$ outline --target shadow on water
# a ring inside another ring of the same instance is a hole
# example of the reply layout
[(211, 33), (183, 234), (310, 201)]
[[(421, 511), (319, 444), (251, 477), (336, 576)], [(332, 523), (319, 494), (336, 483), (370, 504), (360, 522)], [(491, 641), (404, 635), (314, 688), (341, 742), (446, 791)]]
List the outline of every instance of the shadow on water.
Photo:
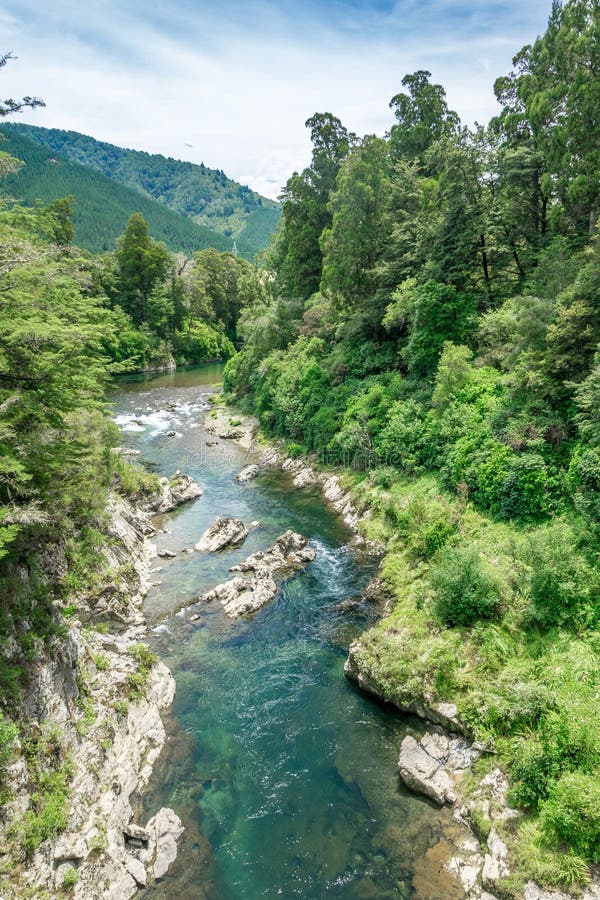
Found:
[[(342, 602), (360, 595), (373, 573), (374, 563), (347, 548), (348, 533), (315, 492), (292, 489), (281, 473), (264, 476), (248, 485), (238, 485), (234, 476), (249, 458), (244, 450), (211, 437), (199, 424), (206, 412), (210, 384), (222, 376), (218, 367), (163, 375), (151, 381), (120, 383), (114, 392), (115, 416), (123, 431), (123, 442), (142, 451), (144, 462), (163, 475), (181, 469), (202, 483), (205, 496), (162, 522), (168, 531), (158, 535), (159, 546), (178, 552), (175, 560), (162, 561), (147, 602), (149, 616), (163, 619), (151, 634), (151, 643), (176, 676), (177, 696), (168, 721), (169, 742), (139, 816), (150, 816), (162, 805), (172, 806), (187, 825), (178, 859), (166, 879), (144, 891), (145, 900), (287, 897), (408, 898), (427, 900), (464, 897), (443, 867), (458, 833), (449, 813), (407, 793), (397, 779), (397, 756), (404, 734), (420, 732), (421, 725), (371, 701), (344, 679), (343, 667), (347, 646), (377, 614), (367, 601), (349, 605)], [(270, 543), (288, 527), (309, 536), (318, 554), (310, 567), (283, 583), (276, 599), (251, 619), (230, 623), (217, 605), (197, 606), (198, 622), (173, 612), (180, 604), (227, 577), (229, 566)], [(262, 523), (242, 547), (223, 554), (182, 553), (220, 513)]]

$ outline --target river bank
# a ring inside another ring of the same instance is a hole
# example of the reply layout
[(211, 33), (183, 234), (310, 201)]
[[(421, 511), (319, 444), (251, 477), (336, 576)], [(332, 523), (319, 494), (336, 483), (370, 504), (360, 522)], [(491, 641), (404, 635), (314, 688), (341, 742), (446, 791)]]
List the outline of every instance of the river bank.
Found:
[[(420, 615), (418, 625), (406, 602), (397, 604), (418, 585), (421, 571), (411, 572), (400, 552), (399, 544), (383, 515), (385, 491), (374, 480), (369, 487), (369, 478), (321, 467), (314, 457), (289, 458), (283, 441), (266, 446), (259, 438), (252, 444), (248, 432), (256, 433), (256, 420), (226, 409), (223, 414), (235, 418), (239, 438), (243, 432), (245, 445), (254, 447), (258, 458), (241, 475), (252, 479), (273, 465), (283, 469), (297, 488), (319, 485), (325, 499), (342, 515), (355, 534), (354, 540), (384, 559), (374, 580), (384, 613), (380, 622), (351, 644), (344, 674), (377, 700), (394, 705), (402, 714), (416, 715), (433, 725), (433, 730), (417, 741), (407, 736), (400, 749), (399, 772), (407, 787), (453, 808), (455, 819), (469, 829), (470, 837), (460, 851), (445, 860), (442, 866), (460, 879), (466, 897), (525, 897), (529, 900), (566, 900), (575, 896), (591, 900), (600, 895), (598, 871), (591, 872), (590, 886), (575, 894), (541, 887), (530, 877), (537, 870), (542, 881), (564, 878), (550, 856), (541, 859), (539, 846), (532, 851), (539, 859), (527, 870), (513, 845), (523, 816), (506, 801), (509, 781), (495, 750), (473, 739), (473, 731), (454, 700), (452, 689), (440, 691), (440, 684), (434, 685), (427, 673), (428, 662), (421, 666), (408, 661), (408, 656), (426, 661), (440, 642), (424, 633)], [(405, 505), (422, 502), (420, 486), (412, 492), (407, 489)], [(427, 490), (434, 506), (440, 502), (428, 484)], [(449, 674), (454, 666), (449, 659)]]
[[(15, 745), (6, 770), (9, 800), (3, 805), (1, 827), (3, 842), (3, 897), (57, 896), (67, 889), (76, 900), (127, 900), (155, 878), (163, 878), (175, 856), (177, 840), (183, 830), (178, 815), (163, 806), (142, 827), (133, 821), (133, 796), (144, 792), (167, 739), (161, 716), (172, 704), (176, 686), (170, 671), (145, 646), (148, 627), (142, 608), (156, 560), (152, 515), (174, 509), (200, 494), (188, 480), (180, 478), (151, 482), (152, 489), (133, 499), (115, 491), (109, 498), (105, 538), (99, 552), (103, 558), (102, 577), (71, 596), (64, 637), (56, 640), (53, 656), (39, 658), (30, 675), (29, 685), (20, 709), (28, 742)], [(37, 829), (41, 842), (33, 835), (32, 803), (36, 806)], [(127, 463), (121, 463), (121, 470), (127, 475)]]

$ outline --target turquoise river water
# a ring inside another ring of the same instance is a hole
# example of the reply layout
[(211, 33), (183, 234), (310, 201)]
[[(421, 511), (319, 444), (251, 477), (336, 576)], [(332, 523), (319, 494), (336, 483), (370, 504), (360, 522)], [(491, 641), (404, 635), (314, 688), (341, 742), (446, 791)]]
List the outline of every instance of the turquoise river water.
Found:
[[(396, 760), (404, 734), (420, 732), (420, 722), (405, 718), (362, 695), (342, 675), (348, 644), (372, 622), (378, 611), (360, 597), (374, 570), (374, 561), (348, 548), (350, 535), (314, 489), (295, 489), (281, 472), (262, 476), (245, 486), (237, 483), (234, 476), (251, 458), (238, 445), (210, 436), (203, 428), (212, 385), (223, 377), (218, 365), (140, 380), (121, 381), (113, 394), (115, 420), (122, 429), (121, 442), (141, 451), (143, 464), (162, 475), (181, 469), (203, 485), (204, 496), (161, 520), (157, 546), (178, 553), (173, 560), (159, 560), (145, 608), (153, 626), (149, 643), (171, 669), (177, 682), (176, 700), (167, 724), (170, 741), (140, 813), (151, 816), (161, 804), (172, 806), (186, 824), (178, 859), (167, 877), (144, 893), (146, 900), (257, 900), (261, 898), (405, 898), (437, 900), (464, 896), (449, 877), (439, 873), (449, 855), (453, 829), (450, 813), (406, 792), (399, 783)], [(228, 567), (270, 543), (288, 527), (308, 536), (318, 555), (308, 568), (283, 583), (276, 599), (252, 618), (230, 622), (215, 603), (177, 612), (181, 605), (228, 577)], [(184, 553), (219, 514), (262, 522), (241, 548), (219, 554)]]

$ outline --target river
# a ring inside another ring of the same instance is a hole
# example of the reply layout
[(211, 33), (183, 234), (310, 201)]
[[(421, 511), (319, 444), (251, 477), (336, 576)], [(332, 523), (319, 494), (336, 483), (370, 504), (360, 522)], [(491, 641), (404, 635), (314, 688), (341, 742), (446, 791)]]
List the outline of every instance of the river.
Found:
[[(151, 624), (150, 644), (172, 670), (178, 691), (168, 725), (171, 741), (143, 805), (148, 816), (161, 805), (171, 805), (187, 825), (177, 861), (168, 877), (144, 892), (146, 900), (254, 900), (258, 898), (407, 898), (430, 900), (464, 896), (442, 869), (451, 849), (448, 840), (456, 831), (450, 813), (406, 792), (398, 781), (397, 758), (403, 736), (421, 733), (420, 722), (399, 715), (362, 695), (342, 675), (348, 644), (372, 621), (376, 611), (359, 596), (375, 570), (373, 561), (347, 547), (350, 535), (314, 489), (295, 489), (280, 471), (241, 486), (234, 477), (250, 457), (240, 447), (207, 434), (201, 422), (209, 414), (211, 386), (222, 378), (221, 366), (209, 366), (145, 379), (121, 381), (112, 396), (115, 418), (122, 430), (121, 442), (141, 451), (144, 465), (162, 475), (181, 469), (203, 486), (204, 496), (161, 520), (157, 546), (178, 553), (174, 560), (160, 560), (145, 606)], [(198, 622), (175, 610), (199, 593), (228, 578), (228, 567), (269, 544), (288, 527), (309, 537), (318, 555), (308, 568), (283, 583), (276, 599), (252, 618), (231, 622), (215, 603), (196, 608)], [(262, 522), (241, 548), (218, 554), (184, 553), (219, 514)]]

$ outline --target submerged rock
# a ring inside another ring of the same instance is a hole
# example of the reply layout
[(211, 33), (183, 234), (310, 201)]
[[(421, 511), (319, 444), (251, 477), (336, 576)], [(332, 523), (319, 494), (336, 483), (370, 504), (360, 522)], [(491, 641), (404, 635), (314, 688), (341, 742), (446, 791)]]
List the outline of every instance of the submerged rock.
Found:
[[(231, 517), (219, 516), (202, 535), (195, 546), (196, 550), (204, 552), (214, 552), (243, 543), (249, 533), (249, 530), (242, 521)], [(259, 523), (253, 523), (250, 525), (256, 527)]]
[(202, 595), (199, 600), (210, 601), (217, 600), (221, 602), (227, 615), (232, 618), (255, 612), (276, 596), (278, 586), (274, 576), (302, 568), (315, 558), (316, 552), (311, 548), (307, 547), (308, 539), (292, 531), (288, 530), (278, 538), (268, 550), (255, 552), (240, 564), (231, 567), (231, 572), (253, 573), (252, 578), (235, 577)]

